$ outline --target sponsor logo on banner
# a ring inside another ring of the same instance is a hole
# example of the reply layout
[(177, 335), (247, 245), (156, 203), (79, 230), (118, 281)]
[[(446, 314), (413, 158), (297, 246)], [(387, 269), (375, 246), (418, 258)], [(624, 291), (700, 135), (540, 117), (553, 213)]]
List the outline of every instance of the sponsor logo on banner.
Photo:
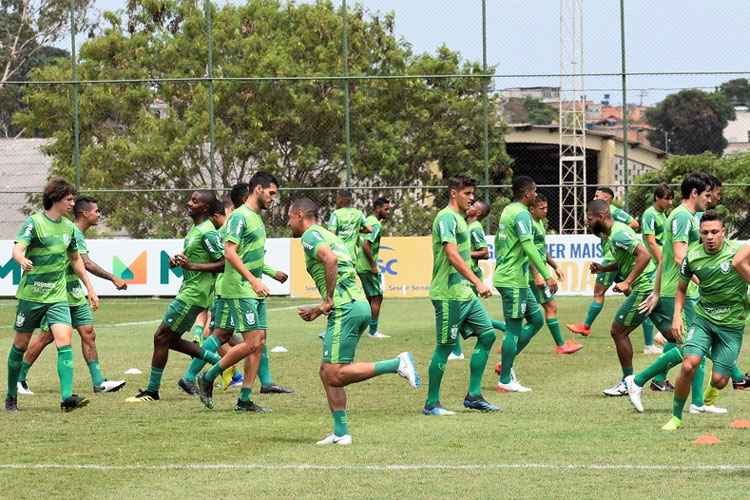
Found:
[(17, 262), (11, 257), (0, 269), (0, 280), (5, 280), (8, 275), (11, 274), (12, 285), (16, 286), (20, 283), (21, 273), (21, 269)]
[(116, 276), (130, 284), (142, 285), (147, 283), (148, 257), (148, 251), (143, 251), (127, 266), (119, 256), (114, 256), (112, 260), (112, 273)]

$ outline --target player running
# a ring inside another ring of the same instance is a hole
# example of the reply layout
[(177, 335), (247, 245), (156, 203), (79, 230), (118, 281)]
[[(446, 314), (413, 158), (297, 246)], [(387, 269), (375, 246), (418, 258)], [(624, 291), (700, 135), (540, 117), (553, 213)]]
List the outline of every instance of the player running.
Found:
[[(93, 324), (93, 314), (85, 293), (84, 287), (71, 265), (66, 269), (67, 297), (73, 327), (79, 333), (83, 356), (88, 367), (95, 393), (118, 391), (127, 384), (125, 380), (107, 380), (100, 367), (96, 344), (96, 336)], [(78, 252), (84, 263), (86, 271), (98, 277), (112, 282), (117, 290), (127, 290), (127, 282), (116, 277), (96, 264), (89, 256), (84, 234), (89, 228), (98, 224), (100, 215), (97, 200), (89, 197), (79, 197), (75, 202), (73, 210), (75, 221), (74, 231)], [(18, 393), (24, 395), (34, 395), (27, 383), (28, 372), (45, 347), (55, 341), (47, 323), (44, 320), (40, 332), (30, 343), (25, 353), (18, 379)]]
[(306, 197), (293, 202), (288, 211), (288, 223), (294, 238), (301, 238), (307, 272), (314, 281), (322, 299), (322, 303), (316, 306), (303, 306), (297, 311), (303, 320), (312, 321), (322, 315), (327, 315), (327, 327), (323, 349), (323, 357), (319, 371), (333, 420), (333, 432), (316, 444), (321, 445), (349, 445), (353, 441), (348, 429), (346, 386), (388, 373), (397, 373), (408, 381), (412, 387), (419, 388), (421, 381), (410, 352), (401, 352), (397, 358), (375, 362), (354, 362), (357, 344), (371, 318), (371, 312), (361, 287), (357, 282), (353, 259), (341, 240), (319, 224), (317, 205)]
[(40, 327), (45, 318), (57, 347), (57, 371), (60, 382), (61, 410), (67, 412), (86, 406), (89, 400), (73, 393), (73, 353), (71, 345), (72, 332), (70, 310), (67, 300), (67, 270), (70, 266), (86, 288), (90, 307), (94, 310), (98, 309), (99, 302), (79, 254), (75, 232), (75, 224), (65, 217), (75, 205), (75, 188), (62, 178), (52, 178), (45, 187), (43, 194), (43, 210), (27, 218), (17, 234), (12, 253), (13, 258), (23, 271), (16, 295), (18, 301), (15, 319), (15, 334), (8, 358), (8, 372), (5, 410), (13, 413), (17, 412), (17, 384), (24, 354), (34, 330)]
[(390, 216), (391, 204), (387, 198), (379, 197), (373, 201), (373, 213), (366, 218), (365, 225), (371, 228), (371, 233), (359, 237), (359, 246), (356, 258), (356, 270), (363, 287), (364, 292), (371, 307), (372, 315), (369, 325), (368, 337), (373, 338), (387, 338), (388, 336), (381, 333), (378, 328), (378, 322), (383, 299), (382, 277), (377, 266), (383, 222)]

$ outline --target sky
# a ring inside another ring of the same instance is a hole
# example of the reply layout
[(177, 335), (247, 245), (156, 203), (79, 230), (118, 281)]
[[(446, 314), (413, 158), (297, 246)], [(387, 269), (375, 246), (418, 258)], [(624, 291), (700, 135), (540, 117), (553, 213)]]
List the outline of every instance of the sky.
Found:
[[(625, 0), (627, 72), (664, 72), (707, 71), (744, 72), (746, 74), (699, 76), (628, 76), (628, 103), (652, 104), (681, 88), (697, 87), (710, 89), (729, 79), (750, 76), (750, 60), (745, 53), (750, 43), (750, 2), (746, 0)], [(487, 46), (488, 64), (496, 66), (496, 75), (560, 74), (560, 0), (487, 0)], [(469, 60), (482, 61), (481, 0), (362, 0), (362, 4), (372, 12), (395, 12), (397, 35), (410, 43), (415, 52), (432, 52), (443, 43)], [(612, 73), (620, 71), (620, 0), (583, 0), (583, 73)], [(614, 104), (621, 102), (620, 77), (589, 77), (584, 78), (587, 98), (598, 100), (607, 92)], [(495, 79), (495, 89), (520, 86), (558, 86), (560, 78), (514, 77)], [(95, 9), (102, 11), (124, 8), (126, 0), (96, 0)], [(243, 0), (213, 0), (218, 4), (243, 2)]]

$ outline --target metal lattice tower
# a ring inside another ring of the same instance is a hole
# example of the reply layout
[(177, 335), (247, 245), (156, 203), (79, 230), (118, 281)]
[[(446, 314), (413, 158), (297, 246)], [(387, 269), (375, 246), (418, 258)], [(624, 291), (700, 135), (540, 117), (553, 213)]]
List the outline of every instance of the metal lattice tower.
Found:
[(583, 47), (582, 22), (583, 0), (560, 0), (560, 72), (561, 76), (559, 106), (559, 198), (560, 202), (559, 221), (560, 233), (585, 233), (586, 187), (586, 104), (584, 92), (583, 63)]

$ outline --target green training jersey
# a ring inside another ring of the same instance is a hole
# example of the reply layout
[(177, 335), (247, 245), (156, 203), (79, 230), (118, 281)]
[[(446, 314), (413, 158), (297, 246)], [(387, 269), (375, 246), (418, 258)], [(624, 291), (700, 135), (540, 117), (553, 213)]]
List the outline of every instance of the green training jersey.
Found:
[[(233, 211), (226, 223), (224, 242), (231, 242), (237, 245), (237, 253), (247, 269), (256, 279), (261, 279), (264, 263), (266, 233), (264, 224), (260, 215), (245, 205)], [(248, 298), (259, 298), (248, 281), (227, 261), (225, 263), (223, 276), (221, 282), (221, 287), (217, 289), (217, 294), (223, 298), (229, 299)]]
[(747, 283), (736, 271), (732, 265), (732, 259), (742, 246), (738, 243), (733, 241), (726, 241), (717, 253), (708, 253), (700, 242), (696, 242), (691, 245), (681, 266), (679, 277), (680, 281), (690, 283), (693, 275), (699, 277), (699, 299), (695, 309), (696, 314), (707, 320), (720, 325), (733, 326), (743, 326), (745, 321), (747, 304), (746, 305)]
[(630, 224), (634, 220), (633, 217), (622, 209), (610, 203), (609, 207), (611, 216), (615, 221), (620, 222), (626, 224)]
[(653, 235), (658, 246), (662, 247), (663, 237), (663, 233), (667, 222), (667, 218), (664, 212), (658, 211), (653, 205), (644, 211), (641, 220), (642, 235)]
[[(199, 264), (205, 264), (220, 260), (223, 255), (221, 238), (210, 219), (197, 225), (193, 225), (186, 235), (183, 244), (183, 252), (189, 262)], [(211, 272), (183, 270), (183, 281), (176, 298), (187, 304), (206, 308), (210, 306), (211, 295), (214, 289), (216, 274)]]
[(529, 283), (528, 258), (522, 247), (523, 242), (529, 240), (533, 241), (533, 225), (531, 215), (526, 206), (519, 202), (513, 202), (504, 208), (501, 214), (499, 225), (495, 238), (495, 252), (496, 262), (493, 283), (495, 287), (519, 288), (527, 288)]
[(361, 228), (366, 225), (366, 219), (364, 214), (361, 210), (350, 207), (336, 209), (331, 215), (328, 224), (328, 229), (342, 240), (356, 263)]
[(316, 224), (309, 227), (301, 237), (307, 271), (313, 280), (323, 300), (327, 297), (326, 275), (325, 266), (317, 255), (321, 246), (326, 246), (335, 254), (338, 260), (338, 267), (336, 281), (336, 287), (333, 294), (333, 303), (335, 308), (359, 300), (367, 300), (363, 291), (357, 279), (355, 266), (353, 260), (344, 243), (335, 234)]
[[(547, 256), (546, 243), (546, 228), (543, 220), (536, 220), (532, 218), (532, 230), (534, 245), (543, 261), (546, 263)], [(534, 275), (529, 271), (529, 284), (534, 284)]]
[[(631, 227), (621, 222), (614, 222), (608, 239), (611, 249), (613, 259), (618, 265), (617, 277), (618, 281), (623, 281), (632, 272), (636, 259), (636, 251), (639, 245), (642, 245), (642, 241)], [(655, 266), (653, 260), (650, 260), (647, 266), (631, 285), (631, 290), (635, 292), (650, 292), (654, 286), (654, 278)]]
[(32, 270), (23, 272), (16, 294), (18, 299), (43, 303), (50, 303), (67, 302), (66, 272), (70, 263), (68, 253), (78, 251), (75, 235), (75, 225), (68, 219), (64, 217), (56, 221), (52, 220), (45, 213), (41, 212), (28, 217), (17, 233), (15, 241), (26, 247), (25, 255), (33, 264)]
[[(477, 219), (468, 225), (471, 244), (471, 252), (478, 251), (488, 247), (484, 231), (481, 224)], [(471, 258), (471, 268), (475, 275), (481, 279), (484, 277), (480, 266), (479, 265), (479, 259)]]
[[(691, 244), (700, 240), (697, 222), (693, 213), (682, 204), (672, 211), (667, 219), (664, 229), (663, 239), (661, 287), (660, 295), (664, 297), (674, 297), (676, 293), (679, 271), (679, 266), (674, 260), (673, 242), (681, 242)], [(688, 297), (697, 297), (697, 289), (693, 288), (688, 293)]]
[(372, 255), (373, 261), (377, 263), (378, 256), (382, 231), (382, 226), (380, 221), (375, 216), (371, 215), (366, 218), (365, 225), (371, 226), (372, 230), (370, 234), (363, 234), (359, 236), (359, 246), (356, 259), (356, 271), (362, 273), (371, 271), (370, 263), (363, 250), (365, 241), (369, 241)]
[[(86, 292), (84, 287), (78, 276), (74, 271), (72, 265), (68, 265), (66, 273), (67, 300), (70, 306), (78, 306), (86, 303)], [(74, 236), (79, 254), (82, 255), (88, 254), (88, 251), (83, 232), (74, 223)]]
[(444, 245), (450, 243), (457, 245), (459, 254), (469, 268), (471, 268), (471, 245), (468, 226), (463, 216), (449, 207), (445, 207), (438, 213), (433, 222), (432, 231), (432, 242), (433, 266), (430, 293), (431, 300), (448, 300), (467, 301), (473, 299), (475, 295), (468, 280), (451, 265), (445, 252)]

